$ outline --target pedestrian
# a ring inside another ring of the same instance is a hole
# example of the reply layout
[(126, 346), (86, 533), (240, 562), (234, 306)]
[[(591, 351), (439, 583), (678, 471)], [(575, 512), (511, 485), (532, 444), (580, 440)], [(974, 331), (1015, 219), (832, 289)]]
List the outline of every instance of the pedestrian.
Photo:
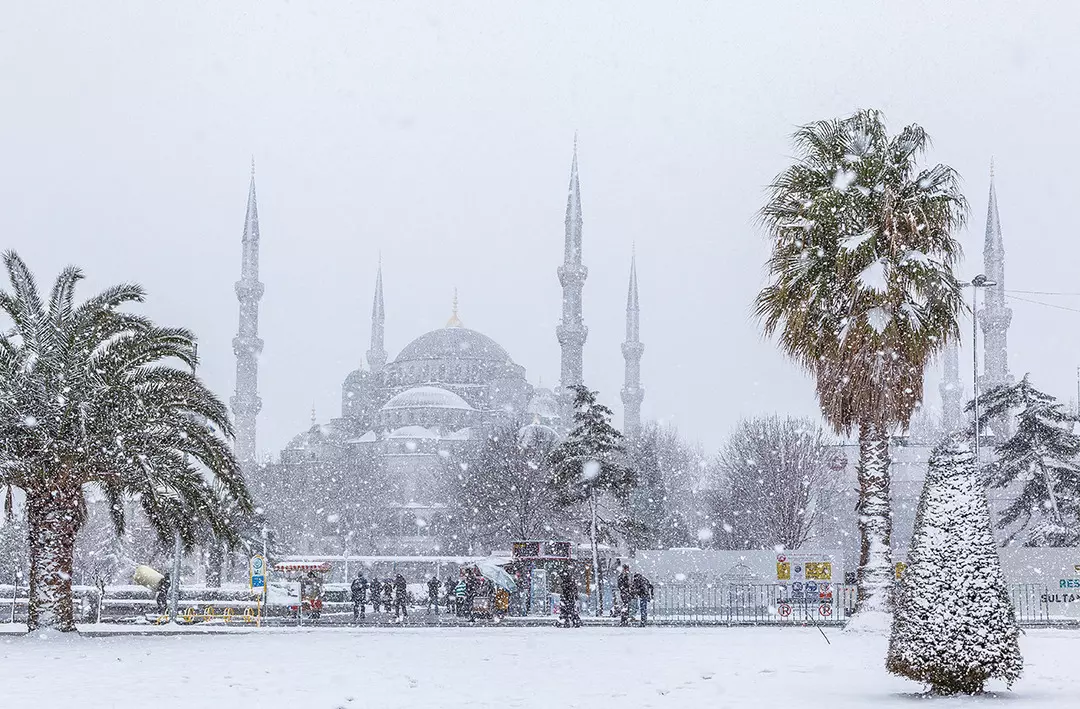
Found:
[(560, 627), (581, 627), (581, 620), (576, 608), (578, 589), (576, 580), (571, 569), (568, 567), (563, 569), (561, 576)]
[(640, 624), (643, 628), (646, 624), (648, 615), (648, 606), (654, 595), (654, 589), (653, 584), (640, 573), (635, 573), (633, 579), (633, 592), (638, 602), (639, 608)]
[(155, 599), (158, 612), (163, 615), (168, 611), (168, 604), (169, 590), (171, 582), (171, 578), (169, 573), (165, 573), (158, 585)]
[(475, 574), (470, 571), (465, 575), (465, 586), (464, 605), (465, 615), (470, 623), (475, 623), (475, 601), (479, 588), (479, 579), (477, 579)]
[(631, 610), (632, 596), (632, 580), (630, 574), (628, 565), (623, 565), (621, 572), (618, 577), (617, 582), (617, 592), (619, 608), (619, 622), (620, 626), (627, 626)]
[(454, 591), (455, 583), (453, 579), (448, 576), (445, 581), (444, 588), (444, 603), (447, 613), (451, 612), (455, 604), (455, 598)]
[(381, 600), (381, 584), (377, 576), (373, 575), (369, 586), (370, 592), (370, 600), (373, 610), (373, 614), (378, 612)]
[(428, 594), (428, 600), (429, 612), (432, 612), (437, 615), (439, 606), (439, 594), (441, 584), (436, 576), (431, 576), (428, 580), (427, 584)]
[(393, 580), (387, 577), (383, 582), (382, 595), (385, 613), (391, 613), (394, 599), (394, 589)]
[(465, 600), (468, 586), (464, 569), (459, 572), (459, 579), (454, 588), (454, 593), (456, 612), (456, 617), (463, 617), (465, 609)]
[(357, 623), (359, 619), (365, 619), (365, 599), (368, 583), (362, 572), (352, 582), (350, 588), (353, 607), (353, 624)]
[(405, 577), (400, 573), (396, 575), (393, 583), (394, 589), (394, 603), (396, 616), (399, 622), (403, 622), (407, 614), (407, 583)]

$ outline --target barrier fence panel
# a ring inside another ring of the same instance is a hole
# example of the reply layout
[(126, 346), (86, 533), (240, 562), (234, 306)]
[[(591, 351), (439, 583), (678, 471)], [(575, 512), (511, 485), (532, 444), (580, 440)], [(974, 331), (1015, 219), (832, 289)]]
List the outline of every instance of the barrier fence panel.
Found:
[[(847, 621), (856, 606), (855, 586), (822, 584), (809, 594), (804, 587), (801, 596), (794, 595), (791, 585), (769, 584), (734, 584), (699, 582), (655, 583), (653, 598), (648, 606), (649, 622), (674, 625), (837, 625)], [(1008, 588), (1018, 621), (1023, 626), (1080, 626), (1080, 593), (1043, 584), (1010, 584)], [(156, 602), (151, 598), (132, 598), (108, 588), (103, 602), (99, 606), (96, 589), (78, 587), (75, 591), (76, 621), (81, 623), (106, 622), (138, 622), (156, 614)], [(243, 622), (245, 613), (252, 614), (256, 602), (229, 598), (211, 599), (203, 589), (198, 598), (183, 597), (181, 611), (192, 607), (201, 620), (211, 620), (209, 609), (214, 607), (213, 618), (225, 622)], [(12, 586), (0, 586), (0, 623), (26, 623), (27, 598), (22, 587), (14, 595)], [(267, 616), (283, 615), (282, 607), (273, 606), (262, 609)], [(343, 614), (349, 615), (350, 606), (345, 603), (327, 604)]]

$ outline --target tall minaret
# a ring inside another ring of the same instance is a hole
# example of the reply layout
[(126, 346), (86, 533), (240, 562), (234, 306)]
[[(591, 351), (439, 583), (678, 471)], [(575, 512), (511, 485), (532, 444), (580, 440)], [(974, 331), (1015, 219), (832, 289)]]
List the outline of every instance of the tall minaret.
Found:
[(626, 338), (622, 346), (625, 363), (624, 385), (621, 395), (624, 407), (623, 424), (623, 432), (626, 437), (634, 437), (640, 429), (640, 413), (644, 392), (640, 382), (640, 363), (644, 348), (640, 340), (640, 324), (638, 290), (636, 268), (636, 255), (632, 255), (626, 310)]
[(943, 377), (940, 386), (942, 405), (943, 418), (942, 422), (944, 431), (950, 433), (959, 431), (964, 426), (963, 411), (963, 394), (964, 390), (960, 380), (959, 352), (958, 339), (954, 337), (947, 342), (943, 355)]
[(561, 385), (560, 394), (564, 427), (570, 428), (573, 395), (567, 388), (571, 385), (583, 383), (583, 348), (588, 332), (582, 318), (582, 290), (589, 269), (582, 264), (582, 217), (577, 160), (577, 142), (575, 138), (565, 222), (565, 239), (564, 262), (558, 269), (558, 277), (563, 290), (562, 317), (556, 329), (557, 338), (561, 347)]
[(984, 373), (980, 389), (984, 392), (995, 386), (1010, 383), (1007, 356), (1007, 333), (1012, 313), (1005, 303), (1004, 248), (997, 203), (992, 163), (984, 251), (984, 269), (986, 277), (996, 285), (982, 289), (985, 305), (978, 315), (984, 338)]
[(385, 322), (382, 271), (380, 258), (377, 274), (372, 310), (370, 348), (365, 355), (372, 372), (378, 373), (386, 363), (387, 355), (384, 344), (384, 326)]
[(233, 349), (236, 356), (236, 385), (235, 394), (230, 401), (235, 423), (235, 433), (234, 452), (239, 461), (245, 468), (256, 462), (256, 419), (261, 407), (261, 400), (258, 394), (258, 369), (257, 360), (264, 343), (258, 336), (258, 305), (265, 287), (259, 280), (259, 230), (256, 197), (254, 159), (253, 161), (245, 221), (242, 240), (242, 262), (241, 279), (234, 284), (239, 303), (239, 323), (238, 334), (233, 340)]

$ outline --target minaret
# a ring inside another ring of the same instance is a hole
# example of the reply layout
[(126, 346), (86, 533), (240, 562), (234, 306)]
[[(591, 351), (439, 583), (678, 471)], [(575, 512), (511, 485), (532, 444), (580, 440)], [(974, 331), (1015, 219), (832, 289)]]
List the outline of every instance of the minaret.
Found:
[(388, 359), (384, 344), (384, 328), (385, 320), (381, 258), (378, 267), (372, 310), (370, 347), (366, 354), (366, 359), (373, 373), (379, 373)]
[(953, 337), (947, 342), (943, 355), (943, 376), (940, 388), (943, 415), (942, 424), (945, 432), (950, 433), (959, 431), (964, 426), (963, 411), (963, 394), (964, 390), (960, 380), (959, 349), (957, 338)]
[(568, 386), (583, 383), (583, 348), (588, 332), (582, 317), (582, 290), (589, 270), (582, 264), (582, 218), (577, 159), (577, 142), (575, 138), (565, 222), (565, 239), (564, 262), (558, 269), (558, 277), (563, 290), (562, 317), (556, 329), (557, 338), (561, 347), (561, 371), (560, 394), (564, 427), (571, 427), (573, 395)]
[(234, 284), (239, 304), (239, 323), (238, 334), (233, 340), (233, 348), (236, 359), (236, 390), (230, 401), (235, 423), (234, 452), (241, 465), (247, 468), (256, 461), (256, 419), (261, 407), (261, 400), (258, 394), (258, 369), (257, 360), (264, 343), (258, 336), (258, 306), (265, 287), (259, 280), (259, 230), (256, 197), (254, 159), (253, 160), (245, 221), (242, 240), (242, 260), (241, 279)]
[(991, 164), (991, 173), (984, 250), (984, 271), (988, 280), (996, 284), (982, 289), (986, 306), (978, 313), (984, 340), (984, 373), (980, 389), (984, 393), (994, 386), (1011, 383), (1008, 369), (1007, 352), (1007, 333), (1012, 313), (1005, 303), (1004, 248), (994, 182), (993, 164)]
[(623, 432), (626, 437), (634, 437), (640, 429), (640, 411), (644, 393), (640, 380), (640, 363), (644, 348), (640, 340), (640, 324), (636, 262), (636, 255), (632, 255), (626, 310), (626, 338), (622, 346), (622, 350), (625, 362), (624, 386), (621, 395), (624, 407), (623, 422)]

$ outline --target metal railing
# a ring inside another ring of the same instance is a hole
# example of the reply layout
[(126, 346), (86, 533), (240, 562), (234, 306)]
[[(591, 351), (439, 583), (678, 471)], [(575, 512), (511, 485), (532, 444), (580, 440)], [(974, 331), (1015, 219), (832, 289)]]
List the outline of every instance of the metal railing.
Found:
[[(830, 585), (824, 593), (819, 590), (795, 598), (789, 587), (773, 584), (741, 584), (684, 582), (655, 584), (653, 598), (648, 607), (649, 622), (661, 625), (841, 625), (849, 618), (855, 607), (856, 588), (849, 585)], [(1080, 589), (1063, 590), (1040, 584), (1009, 584), (1009, 590), (1019, 624), (1027, 627), (1080, 625)], [(76, 587), (75, 609), (77, 622), (131, 622), (154, 614), (156, 605), (150, 594), (132, 594), (108, 589), (100, 606), (95, 587)], [(205, 588), (198, 594), (183, 594), (180, 610), (206, 614), (205, 608), (211, 607), (224, 619), (226, 607), (239, 620), (255, 603), (227, 597), (211, 598)], [(0, 586), (0, 622), (26, 623), (26, 599), (24, 588), (13, 598), (11, 586)], [(347, 620), (351, 617), (351, 605), (338, 599), (329, 599), (324, 609), (328, 616), (339, 614)], [(287, 615), (287, 608), (274, 606), (263, 610), (269, 616)]]

